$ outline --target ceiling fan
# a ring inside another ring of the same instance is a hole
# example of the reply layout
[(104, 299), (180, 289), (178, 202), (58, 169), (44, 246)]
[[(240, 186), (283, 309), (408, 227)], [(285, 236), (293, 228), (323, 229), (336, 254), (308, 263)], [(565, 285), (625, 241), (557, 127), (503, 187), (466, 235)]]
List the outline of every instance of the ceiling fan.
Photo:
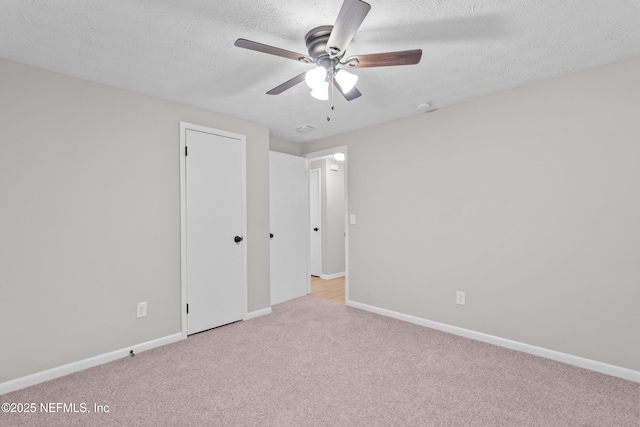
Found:
[(240, 38), (235, 42), (235, 46), (286, 58), (309, 64), (316, 64), (315, 68), (298, 75), (267, 92), (268, 95), (277, 95), (304, 81), (312, 88), (311, 95), (318, 99), (324, 100), (328, 99), (328, 89), (331, 82), (348, 102), (361, 96), (360, 92), (355, 86), (358, 76), (347, 72), (344, 68), (360, 68), (419, 64), (422, 54), (421, 49), (352, 56), (345, 57), (346, 50), (372, 6), (362, 0), (344, 0), (334, 25), (319, 26), (308, 32), (305, 37), (308, 55), (298, 53)]

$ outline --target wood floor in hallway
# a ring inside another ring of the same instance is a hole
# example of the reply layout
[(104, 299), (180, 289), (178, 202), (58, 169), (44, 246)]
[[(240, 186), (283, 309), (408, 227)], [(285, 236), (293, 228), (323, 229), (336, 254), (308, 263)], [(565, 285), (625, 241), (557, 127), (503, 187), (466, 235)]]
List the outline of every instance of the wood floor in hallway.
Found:
[(317, 296), (317, 297), (345, 304), (345, 276), (326, 280), (316, 276), (311, 276), (311, 295)]

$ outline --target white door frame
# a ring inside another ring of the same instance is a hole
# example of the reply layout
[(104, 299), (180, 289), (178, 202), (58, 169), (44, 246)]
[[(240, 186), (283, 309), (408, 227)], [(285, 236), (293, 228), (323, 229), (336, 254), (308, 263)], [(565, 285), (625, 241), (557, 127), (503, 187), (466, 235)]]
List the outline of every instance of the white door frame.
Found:
[[(322, 264), (323, 260), (322, 251), (322, 234), (323, 230), (322, 219), (322, 170), (319, 168), (315, 168), (311, 169), (308, 169), (307, 180), (307, 186), (309, 189), (309, 207), (311, 204), (311, 198), (312, 194), (311, 187), (311, 174), (316, 171), (318, 175), (317, 198), (317, 220), (318, 224), (316, 224), (319, 228), (321, 230), (319, 236), (319, 253), (317, 254), (320, 260), (320, 272), (319, 277), (322, 276)], [(308, 248), (309, 248), (307, 257), (308, 261), (308, 274), (311, 274), (312, 267), (314, 263), (311, 257), (312, 249), (311, 229), (312, 225), (310, 221), (312, 212), (309, 208), (309, 224), (307, 228), (308, 239), (309, 241)], [(310, 287), (307, 293), (311, 293)]]
[(203, 132), (217, 135), (238, 140), (241, 144), (242, 150), (241, 176), (242, 196), (242, 220), (241, 218), (243, 240), (242, 251), (242, 280), (243, 320), (248, 319), (247, 276), (247, 245), (249, 240), (246, 232), (247, 228), (246, 209), (246, 136), (232, 133), (204, 126), (184, 122), (180, 122), (180, 161), (179, 165), (180, 175), (180, 263), (181, 271), (180, 276), (181, 298), (181, 330), (182, 338), (187, 338), (187, 314), (186, 310), (187, 298), (187, 283), (186, 224), (186, 157), (187, 153), (185, 149), (186, 145), (186, 134), (188, 130)]
[[(336, 153), (341, 152), (345, 154), (344, 167), (344, 208), (345, 234), (345, 306), (350, 302), (349, 293), (349, 241), (350, 231), (348, 201), (348, 160), (349, 158), (346, 145), (344, 145), (309, 153), (302, 155), (310, 161), (316, 159), (331, 157)], [(311, 280), (309, 276), (309, 294), (311, 291)]]

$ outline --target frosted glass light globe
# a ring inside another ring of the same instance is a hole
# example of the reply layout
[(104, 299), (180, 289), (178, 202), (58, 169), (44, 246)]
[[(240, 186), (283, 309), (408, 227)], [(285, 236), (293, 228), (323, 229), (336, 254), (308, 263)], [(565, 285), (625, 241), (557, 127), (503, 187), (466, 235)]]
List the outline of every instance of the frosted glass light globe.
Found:
[(320, 66), (310, 70), (305, 73), (305, 81), (310, 88), (313, 89), (321, 88), (326, 82), (327, 71), (324, 67)]

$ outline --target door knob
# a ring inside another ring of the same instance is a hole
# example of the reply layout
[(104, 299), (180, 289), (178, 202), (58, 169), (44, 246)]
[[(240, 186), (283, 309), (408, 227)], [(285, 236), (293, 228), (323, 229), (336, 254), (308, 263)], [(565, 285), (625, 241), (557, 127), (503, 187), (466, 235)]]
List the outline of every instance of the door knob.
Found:
[(243, 238), (239, 236), (235, 236), (234, 238), (234, 242), (238, 243), (242, 241), (243, 239)]
[(313, 229), (315, 230), (313, 231), (316, 231), (317, 233), (318, 229), (317, 227)]
[(270, 238), (271, 240), (274, 236), (273, 233), (270, 233)]

